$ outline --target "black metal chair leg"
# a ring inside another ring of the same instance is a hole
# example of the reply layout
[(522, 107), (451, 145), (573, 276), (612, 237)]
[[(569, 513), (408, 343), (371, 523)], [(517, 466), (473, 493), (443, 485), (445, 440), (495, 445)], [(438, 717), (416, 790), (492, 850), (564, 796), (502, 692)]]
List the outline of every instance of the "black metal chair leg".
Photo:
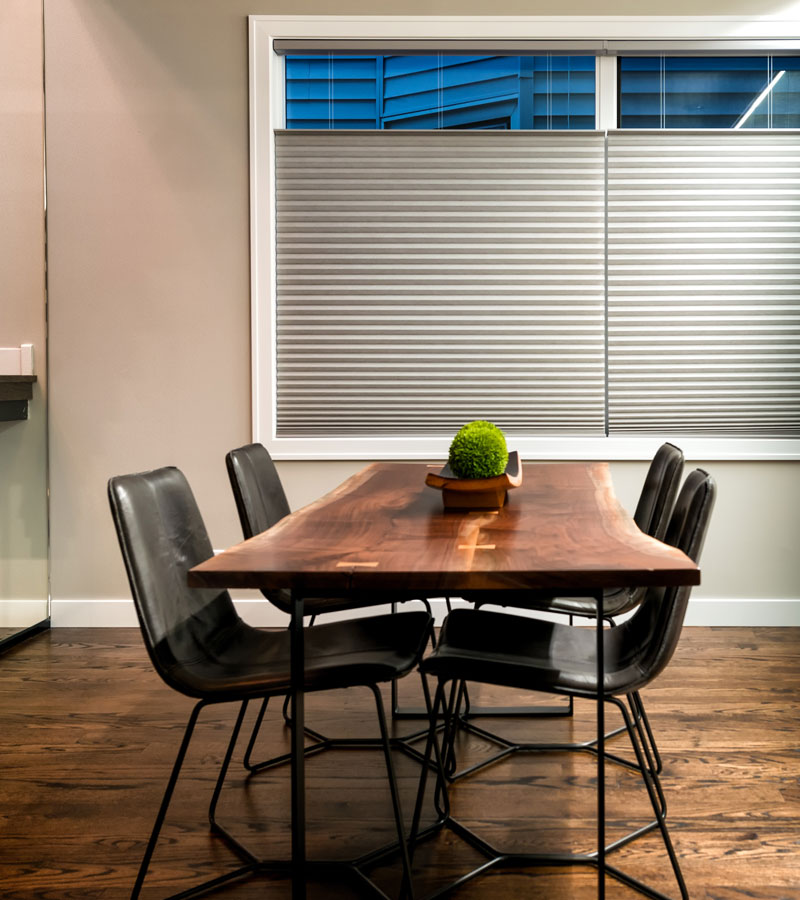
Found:
[[(667, 805), (665, 796), (662, 787), (657, 766), (652, 756), (650, 742), (643, 727), (643, 720), (641, 716), (636, 718), (635, 713), (631, 712), (631, 718), (636, 729), (640, 745), (644, 753), (646, 760), (648, 769), (659, 799), (660, 809), (662, 817), (666, 818), (667, 812)], [(631, 704), (631, 697), (629, 696), (629, 707)]]
[[(663, 767), (659, 751), (655, 743), (655, 739), (649, 725), (643, 703), (637, 691), (627, 696), (633, 722), (637, 728), (651, 771), (657, 775), (661, 773)], [(632, 769), (639, 768), (636, 763), (606, 750), (607, 759)], [(597, 739), (591, 739), (582, 744), (575, 744), (573, 749), (586, 749), (596, 753)], [(626, 732), (625, 724), (605, 733), (605, 742)], [(483, 736), (492, 738), (497, 737), (486, 731)], [(534, 749), (534, 745), (523, 745), (522, 749)], [(470, 730), (480, 733), (474, 726), (469, 725)], [(494, 758), (490, 758), (483, 765), (491, 763)]]
[(401, 898), (406, 897), (410, 900), (414, 900), (413, 885), (411, 875), (411, 866), (408, 847), (405, 834), (400, 797), (391, 753), (391, 749), (382, 697), (379, 687), (373, 683), (371, 687), (375, 700), (389, 784), (403, 870), (403, 880), (401, 886)]
[(287, 693), (285, 697), (284, 702), (282, 708), (282, 714), (284, 721), (287, 726), (291, 726), (291, 716), (289, 711), (291, 699), (291, 695)]
[(468, 685), (466, 681), (462, 682), (463, 686), (464, 718), (468, 717), (471, 709), (471, 702), (469, 694)]
[(450, 694), (447, 704), (444, 708), (445, 725), (442, 746), (442, 754), (443, 768), (449, 779), (454, 775), (456, 767), (456, 760), (455, 743), (460, 722), (457, 715), (458, 704), (461, 698), (461, 689), (462, 681), (452, 680), (450, 690)]
[[(444, 700), (444, 688), (443, 690), (441, 707), (442, 725), (437, 730), (442, 730), (442, 741), (441, 748), (437, 737), (434, 741), (433, 750), (436, 760), (436, 768), (437, 778), (434, 799), (434, 806), (439, 816), (444, 819), (450, 816), (450, 809), (448, 787), (448, 779), (445, 773), (444, 748), (448, 739), (448, 727), (452, 724), (452, 720), (448, 723), (447, 710)], [(427, 682), (424, 688), (427, 692)], [(428, 694), (428, 703), (430, 703), (430, 698)]]
[[(432, 754), (436, 756), (437, 786), (435, 792), (435, 807), (439, 818), (434, 828), (444, 823), (449, 816), (450, 811), (443, 763), (437, 736), (439, 709), (445, 710), (443, 682), (438, 684), (434, 703), (431, 704), (430, 692), (426, 677), (421, 675), (426, 707), (429, 712), (429, 731), (425, 749), (409, 839), (410, 857), (412, 861), (418, 838), (422, 809)], [(439, 800), (441, 795), (444, 799), (444, 804), (440, 807)]]
[[(221, 791), (246, 712), (249, 700), (244, 700), (241, 705), (226, 751), (214, 789), (208, 811), (208, 820), (212, 829), (222, 831), (216, 822), (216, 809)], [(263, 711), (266, 707), (266, 697), (261, 707)]]
[[(216, 819), (216, 809), (223, 785), (241, 729), (249, 701), (244, 700), (241, 705), (214, 788), (208, 811), (208, 819), (211, 830), (225, 840), (231, 850), (245, 862), (255, 867), (259, 864), (258, 858), (226, 829), (219, 824)], [(266, 701), (261, 707), (262, 711), (266, 706)], [(222, 876), (227, 879), (233, 876)]]
[[(248, 701), (244, 701), (240, 709), (215, 786), (209, 809), (209, 821), (212, 831), (224, 839), (229, 848), (244, 861), (245, 865), (170, 896), (167, 900), (185, 900), (203, 895), (230, 882), (252, 874), (258, 869), (260, 864), (257, 857), (226, 831), (215, 820), (216, 806), (245, 714)], [(131, 900), (137, 900), (144, 882), (193, 733), (201, 709), (208, 703), (201, 700), (193, 709), (186, 727), (182, 741), (143, 857), (131, 895)]]
[(639, 718), (644, 727), (648, 740), (647, 742), (651, 748), (655, 761), (655, 773), (660, 775), (663, 769), (663, 765), (660, 753), (657, 746), (641, 696), (640, 691), (635, 691), (631, 695), (635, 700)]
[[(287, 753), (256, 763), (252, 763), (252, 754), (268, 705), (269, 698), (264, 698), (255, 721), (243, 760), (243, 767), (252, 774), (287, 763), (291, 758), (291, 754)], [(330, 744), (329, 739), (307, 726), (303, 731), (317, 743), (306, 748), (306, 755), (326, 749)], [(291, 726), (291, 716), (288, 709), (290, 699), (290, 695), (286, 695), (283, 704), (282, 713), (286, 726)]]
[(196, 723), (201, 709), (206, 705), (203, 700), (195, 705), (189, 718), (179, 750), (159, 809), (131, 895), (131, 900), (138, 898), (163, 824)]
[[(427, 718), (426, 710), (415, 708), (400, 708), (398, 682), (393, 680), (390, 687), (390, 702), (391, 716), (393, 720)], [(419, 597), (405, 602), (421, 602), (424, 606), (429, 615), (433, 616), (429, 599)], [(405, 740), (415, 740), (425, 733), (424, 729), (407, 736)], [(436, 644), (435, 631), (432, 627), (430, 634), (431, 647), (435, 650)], [(397, 603), (392, 601), (391, 608), (392, 614), (396, 612)]]
[[(447, 722), (445, 731), (450, 737), (444, 744), (445, 751), (444, 758), (445, 769), (448, 776), (452, 779), (456, 770), (456, 757), (455, 744), (460, 726), (466, 722), (465, 718), (470, 707), (470, 703), (467, 682), (462, 680), (452, 682), (451, 695), (447, 710), (446, 717)], [(462, 703), (465, 711), (461, 714)]]
[[(666, 823), (665, 816), (659, 807), (664, 805), (660, 801), (659, 794), (663, 795), (659, 788), (658, 779), (652, 773), (646, 762), (645, 757), (636, 736), (632, 722), (624, 703), (615, 697), (608, 697), (609, 701), (614, 703), (619, 708), (626, 726), (648, 794), (651, 804), (681, 895), (682, 900), (690, 900), (678, 859)], [(626, 880), (639, 890), (645, 889), (645, 892), (654, 897), (663, 897), (665, 896), (628, 876)]]
[(636, 728), (640, 742), (646, 758), (649, 770), (653, 774), (658, 774), (656, 770), (656, 764), (647, 734), (643, 724), (642, 714), (637, 704), (636, 699), (632, 693), (626, 696), (632, 720)]
[(243, 759), (244, 768), (252, 773), (258, 770), (251, 762), (251, 756), (262, 723), (268, 707), (269, 697), (265, 697), (257, 715)]

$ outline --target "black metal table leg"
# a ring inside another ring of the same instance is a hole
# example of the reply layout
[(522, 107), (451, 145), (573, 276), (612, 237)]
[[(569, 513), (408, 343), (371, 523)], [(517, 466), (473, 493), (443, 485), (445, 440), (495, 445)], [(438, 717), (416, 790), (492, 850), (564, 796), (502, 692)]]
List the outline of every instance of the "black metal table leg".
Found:
[(597, 605), (596, 632), (597, 721), (597, 838), (598, 900), (604, 900), (605, 894), (605, 746), (604, 700), (604, 620), (602, 615), (603, 593), (600, 589), (594, 594)]
[(305, 796), (304, 713), (304, 634), (303, 617), (304, 607), (303, 598), (293, 589), (292, 594), (292, 611), (290, 625), (290, 661), (292, 709), (291, 727), (291, 834), (292, 856), (292, 900), (306, 900), (305, 872), (306, 853), (305, 840)]

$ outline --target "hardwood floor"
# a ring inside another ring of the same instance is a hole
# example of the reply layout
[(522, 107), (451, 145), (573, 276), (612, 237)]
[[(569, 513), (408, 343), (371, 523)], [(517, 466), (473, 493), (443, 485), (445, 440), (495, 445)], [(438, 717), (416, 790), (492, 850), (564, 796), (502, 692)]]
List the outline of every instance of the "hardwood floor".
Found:
[[(127, 897), (192, 703), (161, 684), (151, 669), (137, 631), (129, 629), (57, 629), (0, 655), (0, 740), (3, 768), (0, 796), (0, 896), (6, 900), (108, 900)], [(662, 754), (670, 826), (692, 900), (800, 900), (800, 629), (686, 628), (671, 666), (643, 693)], [(594, 833), (594, 765), (588, 754), (517, 755), (455, 785), (451, 798), (458, 816), (503, 848), (591, 849)], [(233, 856), (207, 831), (206, 806), (235, 712), (230, 706), (204, 712), (142, 896), (158, 897), (235, 866)], [(392, 839), (392, 824), (380, 753), (331, 751), (308, 760), (309, 856), (349, 858)], [(288, 855), (288, 768), (245, 779), (239, 748), (220, 806), (219, 819), (266, 856)], [(523, 897), (527, 900), (586, 900), (595, 896), (595, 872), (574, 868), (494, 872), (478, 878), (452, 895), (462, 900)], [(307, 722), (332, 735), (378, 733), (368, 691), (318, 693), (307, 700)], [(414, 867), (419, 897), (470, 868), (478, 857), (448, 832), (419, 848)], [(608, 820), (611, 836), (647, 819), (642, 787), (633, 774), (611, 765), (608, 772)], [(498, 731), (532, 739), (571, 740), (591, 737), (594, 711), (591, 703), (578, 703), (574, 720), (494, 722)], [(650, 836), (615, 854), (615, 862), (674, 897), (676, 892), (659, 839)], [(214, 896), (282, 900), (291, 896), (287, 880), (244, 882)], [(287, 746), (278, 703), (265, 724), (260, 745), (264, 756)], [(414, 762), (397, 753), (405, 810), (410, 814), (419, 770)], [(313, 883), (309, 898), (357, 897), (347, 885)], [(460, 744), (459, 759), (466, 762), (487, 753), (489, 746), (471, 737)], [(395, 897), (398, 883), (395, 866), (372, 874)], [(404, 703), (417, 702), (418, 682), (414, 674), (400, 685)], [(640, 896), (608, 878), (608, 900)], [(494, 694), (485, 688), (478, 699), (514, 703), (513, 692)], [(401, 721), (395, 730), (404, 734), (414, 725)]]

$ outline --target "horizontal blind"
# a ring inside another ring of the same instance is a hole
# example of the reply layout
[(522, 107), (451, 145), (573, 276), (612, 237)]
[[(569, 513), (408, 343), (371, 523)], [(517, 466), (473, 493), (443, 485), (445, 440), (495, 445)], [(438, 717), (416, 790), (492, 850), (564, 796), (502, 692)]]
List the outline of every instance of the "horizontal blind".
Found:
[(689, 434), (779, 437), (800, 433), (800, 136), (795, 133), (730, 131), (726, 132), (610, 132), (608, 139), (608, 265), (609, 433)]
[(449, 434), (469, 419), (486, 418), (513, 432), (544, 434), (603, 434), (604, 426), (604, 137), (598, 134), (467, 131), (408, 132), (282, 131), (276, 133), (277, 239), (277, 436), (406, 435)]

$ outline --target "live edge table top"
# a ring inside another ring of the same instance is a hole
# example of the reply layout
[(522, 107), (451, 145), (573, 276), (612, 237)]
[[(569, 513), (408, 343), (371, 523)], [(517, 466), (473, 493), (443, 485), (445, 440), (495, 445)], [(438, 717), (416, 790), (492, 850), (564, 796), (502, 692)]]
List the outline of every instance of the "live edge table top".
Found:
[(407, 592), (434, 596), (466, 590), (551, 589), (574, 592), (624, 586), (700, 584), (700, 570), (685, 554), (643, 534), (615, 497), (607, 463), (530, 463), (525, 466), (523, 485), (509, 492), (507, 505), (495, 512), (444, 511), (440, 492), (425, 485), (425, 477), (432, 467), (418, 463), (374, 463), (357, 473), (329, 494), (285, 518), (268, 531), (235, 546), (190, 570), (189, 584), (196, 587), (291, 588), (305, 596), (360, 591)]

